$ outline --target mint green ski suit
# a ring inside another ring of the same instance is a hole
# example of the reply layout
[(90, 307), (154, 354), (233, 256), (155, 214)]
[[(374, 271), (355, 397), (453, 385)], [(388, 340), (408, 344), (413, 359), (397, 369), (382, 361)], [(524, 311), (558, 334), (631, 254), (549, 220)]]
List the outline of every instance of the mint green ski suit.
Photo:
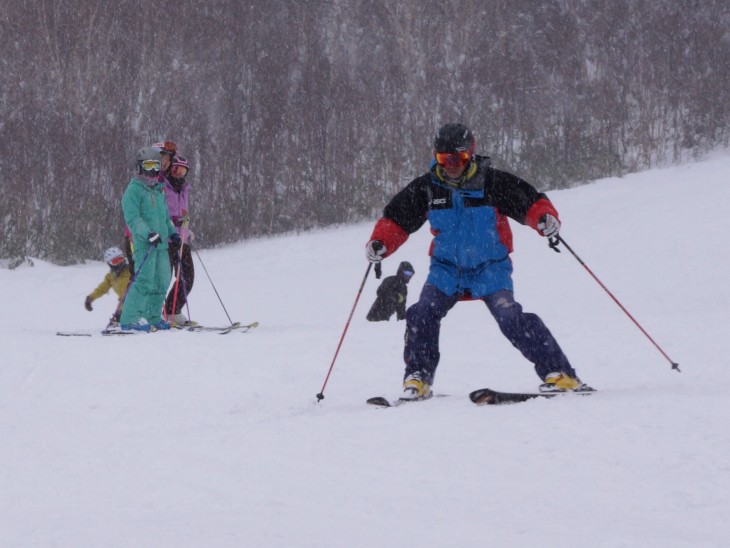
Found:
[[(168, 237), (177, 231), (170, 218), (164, 191), (164, 185), (159, 179), (138, 175), (131, 179), (121, 201), (125, 221), (132, 235), (133, 241), (133, 256), (136, 267), (135, 277), (124, 302), (120, 323), (124, 325), (136, 322), (143, 318), (152, 326), (162, 321), (162, 307), (171, 279), (171, 270), (168, 252)], [(161, 241), (155, 248), (147, 241), (151, 231), (160, 234)]]

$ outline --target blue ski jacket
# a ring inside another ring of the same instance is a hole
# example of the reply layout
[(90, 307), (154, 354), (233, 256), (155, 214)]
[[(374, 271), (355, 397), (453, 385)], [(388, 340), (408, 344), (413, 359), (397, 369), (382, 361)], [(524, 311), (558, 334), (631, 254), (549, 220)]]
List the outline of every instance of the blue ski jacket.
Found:
[(512, 290), (512, 266), (508, 256), (512, 249), (512, 236), (508, 218), (536, 229), (541, 216), (548, 213), (558, 218), (557, 212), (546, 196), (515, 175), (492, 168), (489, 158), (476, 155), (462, 183), (456, 186), (441, 178), (439, 168), (433, 162), (429, 172), (416, 178), (392, 198), (385, 208), (382, 217), (376, 224), (370, 240), (382, 241), (387, 250), (386, 257), (393, 253), (428, 220), (434, 237), (430, 248), (431, 264), (427, 281), (449, 296), (459, 293), (466, 297), (480, 298), (502, 289)]

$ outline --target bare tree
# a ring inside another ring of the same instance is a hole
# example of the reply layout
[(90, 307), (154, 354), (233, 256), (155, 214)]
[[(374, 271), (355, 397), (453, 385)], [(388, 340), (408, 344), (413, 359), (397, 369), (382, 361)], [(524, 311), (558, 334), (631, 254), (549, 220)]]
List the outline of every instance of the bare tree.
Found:
[(118, 200), (134, 170), (134, 151), (159, 140), (173, 139), (191, 163), (192, 219), (200, 245), (214, 245), (262, 235), (356, 221), (375, 216), (390, 195), (430, 163), (431, 136), (442, 123), (461, 120), (474, 128), (480, 151), (544, 189), (566, 187), (599, 177), (697, 157), (714, 147), (727, 146), (730, 136), (730, 4), (721, 0), (654, 2), (647, 0), (548, 0), (537, 3), (527, 0), (370, 0), (269, 0), (160, 3), (130, 0), (102, 4), (88, 0), (0, 1), (0, 255), (4, 260), (37, 257), (64, 264), (97, 257), (105, 247), (119, 243), (124, 225)]

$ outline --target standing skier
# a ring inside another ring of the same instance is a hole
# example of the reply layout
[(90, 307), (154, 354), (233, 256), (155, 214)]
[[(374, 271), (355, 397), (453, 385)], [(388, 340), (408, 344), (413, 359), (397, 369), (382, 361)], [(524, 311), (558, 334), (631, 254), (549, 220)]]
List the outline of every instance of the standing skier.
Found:
[(372, 322), (381, 321), (388, 321), (395, 312), (397, 320), (404, 320), (406, 316), (407, 290), (407, 285), (414, 274), (413, 266), (407, 260), (400, 263), (397, 274), (385, 278), (377, 289), (377, 297), (370, 310), (367, 315), (367, 320)]
[[(172, 168), (172, 161), (177, 151), (176, 143), (172, 141), (157, 142), (151, 147), (159, 150), (161, 166), (159, 177), (161, 182), (166, 183)], [(133, 238), (130, 229), (125, 226), (122, 247), (127, 257), (130, 268), (130, 272), (134, 273), (133, 244)]]
[(483, 300), (502, 332), (533, 366), (541, 380), (540, 391), (592, 390), (580, 381), (555, 339), (537, 315), (524, 312), (513, 296), (512, 265), (509, 254), (512, 250), (512, 236), (507, 217), (531, 227), (547, 238), (556, 236), (560, 228), (558, 213), (546, 196), (515, 175), (492, 168), (488, 157), (475, 155), (475, 141), (471, 131), (464, 124), (447, 124), (439, 129), (434, 141), (434, 157), (430, 171), (414, 179), (386, 205), (383, 216), (376, 224), (366, 250), (368, 261), (378, 262), (394, 253), (428, 219), (434, 237), (430, 252), (431, 257), (429, 274), (418, 301), (406, 312), (405, 371), (402, 400), (429, 398), (439, 358), (439, 335), (441, 321), (458, 301), (476, 299)]
[(194, 281), (194, 266), (189, 242), (192, 238), (192, 233), (189, 229), (189, 185), (186, 179), (189, 169), (187, 160), (182, 155), (174, 155), (169, 172), (166, 178), (164, 189), (167, 203), (171, 219), (180, 238), (180, 244), (171, 242), (169, 248), (169, 258), (173, 273), (177, 276), (178, 268), (182, 268), (179, 284), (174, 284), (170, 289), (165, 302), (165, 312), (168, 319), (176, 325), (184, 325), (189, 319), (181, 312), (192, 289)]
[(134, 280), (127, 294), (120, 321), (121, 329), (125, 331), (132, 330), (148, 331), (152, 328), (157, 329), (170, 329), (170, 324), (162, 319), (162, 307), (171, 278), (171, 272), (168, 251), (168, 238), (173, 242), (179, 244), (180, 238), (171, 222), (159, 173), (161, 168), (160, 152), (151, 146), (138, 150), (136, 163), (138, 170), (138, 175), (132, 178), (122, 197), (122, 207), (125, 221), (132, 235), (133, 243), (133, 253), (136, 271)]

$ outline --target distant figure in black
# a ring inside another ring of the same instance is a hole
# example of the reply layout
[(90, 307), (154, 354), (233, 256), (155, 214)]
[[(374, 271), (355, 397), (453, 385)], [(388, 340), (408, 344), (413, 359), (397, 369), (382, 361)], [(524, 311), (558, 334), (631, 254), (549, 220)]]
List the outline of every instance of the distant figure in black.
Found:
[(404, 320), (406, 313), (407, 285), (414, 273), (413, 267), (410, 262), (405, 261), (400, 263), (397, 274), (385, 278), (377, 290), (377, 297), (375, 301), (367, 315), (367, 320), (372, 321), (388, 321), (393, 314), (396, 313), (397, 320)]

